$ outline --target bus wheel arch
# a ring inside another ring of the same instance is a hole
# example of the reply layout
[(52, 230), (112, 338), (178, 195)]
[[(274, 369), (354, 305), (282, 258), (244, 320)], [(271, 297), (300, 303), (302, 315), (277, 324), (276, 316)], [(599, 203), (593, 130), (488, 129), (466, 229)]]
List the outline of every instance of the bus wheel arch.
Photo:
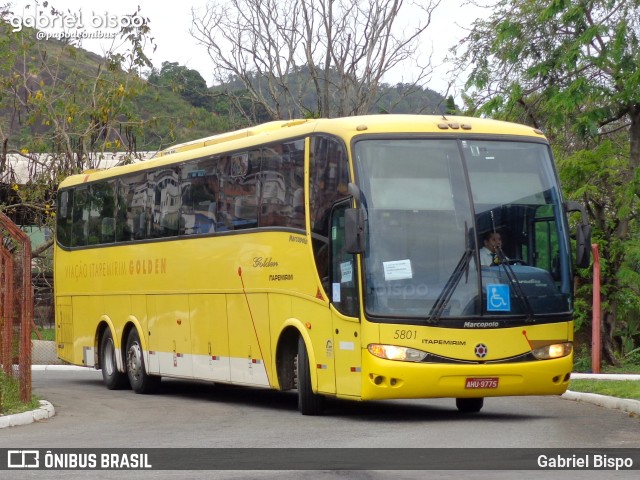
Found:
[(111, 329), (108, 324), (104, 323), (100, 327), (98, 336), (99, 342), (98, 356), (99, 366), (102, 370), (103, 382), (108, 389), (113, 390), (123, 389), (129, 386), (128, 378), (125, 372), (120, 371), (118, 367), (117, 354), (117, 350), (115, 346), (114, 336)]

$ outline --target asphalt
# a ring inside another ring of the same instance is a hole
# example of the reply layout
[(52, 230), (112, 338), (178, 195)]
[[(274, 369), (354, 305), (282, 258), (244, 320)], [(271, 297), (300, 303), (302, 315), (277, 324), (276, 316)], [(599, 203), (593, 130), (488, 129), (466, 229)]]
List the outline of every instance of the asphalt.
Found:
[[(637, 400), (625, 399), (596, 394), (577, 392), (569, 390), (560, 397), (571, 401), (584, 402), (597, 405), (605, 408), (616, 409), (635, 415), (640, 415), (640, 401)], [(55, 410), (52, 404), (45, 400), (41, 400), (39, 408), (35, 410), (16, 414), (0, 416), (0, 428), (13, 427), (24, 425), (55, 416)], [(575, 373), (571, 375), (571, 379), (596, 379), (618, 381), (640, 381), (640, 375), (612, 374), (593, 374)], [(85, 370), (85, 367), (52, 364), (54, 365), (32, 365), (32, 371), (72, 370)]]

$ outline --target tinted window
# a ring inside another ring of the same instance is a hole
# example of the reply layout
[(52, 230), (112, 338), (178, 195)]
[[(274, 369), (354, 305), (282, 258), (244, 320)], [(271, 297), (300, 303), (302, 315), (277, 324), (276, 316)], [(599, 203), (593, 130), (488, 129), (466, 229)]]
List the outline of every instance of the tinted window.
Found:
[(149, 207), (151, 217), (149, 238), (160, 238), (177, 235), (180, 215), (181, 197), (178, 168), (165, 168), (148, 173), (148, 190), (152, 195)]
[(250, 151), (189, 161), (174, 167), (167, 167), (129, 175), (115, 180), (84, 185), (60, 193), (58, 221), (58, 237), (61, 245), (76, 246), (105, 244), (183, 235), (202, 234), (260, 227), (287, 227), (304, 228), (304, 138), (294, 141), (266, 146)]
[(313, 249), (319, 276), (327, 290), (328, 286), (328, 258), (329, 222), (332, 207), (335, 203), (348, 196), (349, 168), (348, 160), (344, 146), (341, 142), (333, 138), (317, 136), (311, 138), (310, 167), (310, 204), (311, 226), (313, 234)]
[(180, 233), (188, 235), (214, 232), (228, 229), (226, 218), (219, 207), (224, 201), (224, 195), (221, 189), (221, 182), (222, 178), (218, 169), (222, 165), (218, 157), (213, 157), (192, 162), (182, 165), (181, 172), (181, 181), (182, 203)]
[(73, 190), (63, 190), (59, 193), (57, 201), (57, 212), (56, 216), (57, 222), (56, 234), (58, 242), (62, 245), (67, 246), (71, 245), (72, 216), (73, 204)]
[(126, 222), (127, 226), (123, 228), (122, 235), (125, 241), (129, 239), (136, 240), (147, 238), (148, 224), (150, 221), (150, 216), (147, 211), (147, 197), (151, 196), (151, 200), (153, 200), (153, 190), (148, 189), (145, 172), (129, 176), (124, 178), (121, 185), (120, 196), (124, 199), (127, 206), (126, 215)]
[(88, 212), (88, 244), (92, 245), (108, 243), (113, 243), (115, 239), (115, 195), (113, 182), (101, 182), (92, 184), (89, 189), (91, 206)]
[(76, 189), (74, 193), (74, 206), (72, 212), (72, 225), (71, 246), (83, 246), (88, 244), (88, 222), (90, 207), (90, 198), (88, 186), (83, 186)]
[(304, 139), (292, 142), (274, 145), (261, 149), (261, 170), (258, 180), (259, 227), (291, 227), (304, 228)]

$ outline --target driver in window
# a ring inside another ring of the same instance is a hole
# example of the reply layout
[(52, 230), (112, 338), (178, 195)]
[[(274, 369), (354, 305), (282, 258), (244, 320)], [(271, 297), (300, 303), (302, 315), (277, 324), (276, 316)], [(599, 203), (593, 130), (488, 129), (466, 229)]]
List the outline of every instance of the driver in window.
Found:
[(483, 246), (480, 251), (480, 262), (481, 266), (486, 266), (499, 265), (501, 262), (498, 252), (501, 251), (502, 245), (502, 241), (500, 233), (493, 231), (489, 231), (483, 235)]

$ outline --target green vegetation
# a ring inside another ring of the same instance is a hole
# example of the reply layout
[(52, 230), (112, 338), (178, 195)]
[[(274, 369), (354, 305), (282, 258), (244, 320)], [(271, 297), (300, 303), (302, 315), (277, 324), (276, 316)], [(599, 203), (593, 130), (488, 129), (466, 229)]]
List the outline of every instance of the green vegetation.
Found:
[[(621, 398), (640, 400), (640, 381), (636, 380), (631, 381), (617, 380), (575, 379), (570, 381), (569, 390), (576, 392), (589, 393), (593, 393)], [(640, 375), (640, 362), (635, 354), (622, 358), (618, 365), (614, 366), (605, 364), (601, 366), (601, 373), (608, 374), (631, 374)], [(575, 355), (575, 372), (587, 373), (591, 373), (591, 360), (589, 352), (584, 347)]]
[(578, 379), (570, 381), (569, 390), (576, 392), (591, 393), (621, 398), (640, 400), (640, 380), (601, 380)]
[(33, 395), (31, 401), (25, 404), (20, 401), (19, 388), (18, 382), (14, 379), (6, 376), (4, 372), (0, 371), (0, 415), (14, 414), (35, 409), (39, 407), (39, 398)]
[[(55, 329), (53, 328), (46, 328), (38, 327), (38, 331), (40, 335), (40, 339), (44, 341), (55, 341)], [(39, 339), (35, 332), (32, 332), (31, 338), (35, 340)]]

